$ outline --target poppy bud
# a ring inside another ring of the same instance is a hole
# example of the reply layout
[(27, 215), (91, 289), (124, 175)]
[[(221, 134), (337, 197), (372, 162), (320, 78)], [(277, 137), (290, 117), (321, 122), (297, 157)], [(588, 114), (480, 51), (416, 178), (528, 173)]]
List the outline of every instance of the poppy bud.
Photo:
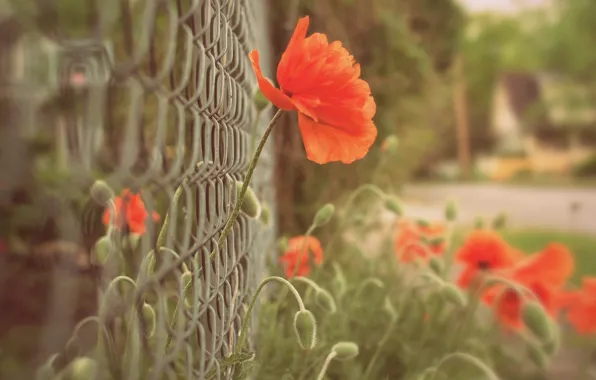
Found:
[(446, 284), (441, 288), (440, 292), (444, 299), (460, 307), (464, 307), (466, 304), (466, 300), (462, 292), (455, 286), (451, 284)]
[(326, 224), (330, 221), (334, 214), (335, 210), (335, 208), (333, 204), (328, 203), (319, 209), (316, 214), (313, 220), (313, 224), (317, 227), (320, 227)]
[(342, 361), (349, 360), (355, 357), (359, 354), (359, 348), (357, 344), (353, 342), (338, 342), (332, 347), (331, 351), (336, 354), (335, 359)]
[(268, 226), (270, 225), (271, 221), (271, 212), (267, 204), (262, 204), (261, 214), (260, 215), (259, 219), (263, 225)]
[(115, 197), (113, 190), (109, 187), (105, 181), (101, 180), (96, 180), (91, 187), (90, 192), (91, 196), (95, 202), (104, 207), (109, 207), (109, 201)]
[(94, 246), (92, 258), (93, 262), (99, 265), (103, 265), (106, 263), (114, 249), (110, 236), (104, 236), (97, 240)]
[(422, 219), (418, 219), (416, 223), (417, 223), (419, 227), (426, 228), (430, 227), (431, 225), (429, 221)]
[(455, 202), (456, 201), (451, 200), (447, 202), (445, 209), (445, 217), (447, 221), (452, 221), (456, 220), (457, 216), (457, 206)]
[(552, 330), (553, 330), (553, 336), (551, 340), (544, 343), (543, 348), (544, 351), (549, 355), (554, 355), (559, 351), (560, 347), (561, 339), (560, 332), (558, 326), (555, 322), (551, 320), (550, 322)]
[(498, 230), (498, 229), (502, 229), (506, 226), (507, 220), (507, 214), (503, 212), (502, 212), (498, 214), (493, 221), (493, 229)]
[(295, 314), (293, 326), (294, 330), (298, 343), (302, 349), (310, 350), (315, 347), (316, 341), (316, 320), (313, 314), (308, 310), (300, 310)]
[(287, 251), (289, 242), (287, 237), (284, 236), (279, 239), (277, 244), (279, 248), (279, 250), (283, 252)]
[(390, 153), (396, 153), (399, 146), (399, 140), (397, 136), (393, 134), (391, 134), (384, 139), (381, 145), (381, 150)]
[(440, 257), (436, 256), (432, 256), (429, 260), (429, 268), (436, 274), (440, 276), (442, 275), (444, 268), (444, 263), (442, 259)]
[(538, 345), (534, 344), (528, 344), (527, 351), (529, 357), (536, 366), (544, 371), (548, 366), (548, 359), (546, 355), (543, 351)]
[(254, 104), (258, 111), (264, 110), (270, 103), (269, 101), (260, 90), (261, 89), (257, 89), (254, 94), (253, 97)]
[[(241, 208), (241, 211), (251, 218), (259, 218), (261, 211), (261, 204), (253, 190), (252, 190), (250, 186), (246, 190)], [(241, 190), (243, 186), (243, 182), (236, 181), (236, 188), (238, 200), (239, 201)]]
[(438, 237), (434, 237), (426, 239), (426, 243), (430, 246), (438, 246), (444, 243), (445, 242), (445, 238), (441, 236), (436, 236)]
[(552, 341), (554, 334), (550, 320), (541, 304), (535, 301), (526, 301), (522, 308), (522, 320), (529, 330), (538, 338), (543, 342), (548, 342)]
[(485, 227), (485, 223), (484, 218), (483, 218), (479, 216), (479, 217), (476, 218), (475, 223), (475, 229), (484, 229)]
[(145, 323), (147, 330), (147, 336), (150, 337), (154, 334), (156, 326), (156, 315), (154, 309), (148, 304), (143, 302), (142, 313)]
[(385, 201), (385, 208), (391, 211), (398, 216), (402, 216), (404, 212), (401, 203), (394, 197), (387, 197)]
[(98, 368), (98, 363), (94, 360), (90, 358), (86, 357), (79, 357), (73, 361), (67, 369), (68, 377), (73, 380), (86, 380), (95, 379)]
[(331, 294), (324, 289), (318, 287), (315, 294), (315, 300), (316, 304), (330, 313), (335, 313), (337, 309), (336, 304)]

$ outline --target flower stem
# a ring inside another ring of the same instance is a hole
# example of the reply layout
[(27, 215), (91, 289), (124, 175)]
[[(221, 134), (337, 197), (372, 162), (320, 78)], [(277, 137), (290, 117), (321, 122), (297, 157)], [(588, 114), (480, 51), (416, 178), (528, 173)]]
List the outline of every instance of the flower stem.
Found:
[(366, 380), (370, 378), (372, 370), (373, 370), (382, 350), (390, 337), (395, 325), (396, 320), (394, 318), (389, 326), (385, 332), (375, 352), (368, 365), (362, 378)]
[(489, 380), (499, 380), (495, 373), (484, 363), (479, 359), (469, 354), (461, 352), (456, 352), (449, 354), (442, 358), (435, 368), (431, 380), (434, 380), (440, 367), (447, 362), (455, 359), (459, 359), (468, 363), (474, 366), (483, 372)]
[(291, 283), (285, 279), (276, 276), (272, 276), (267, 278), (263, 280), (257, 288), (252, 298), (247, 311), (245, 315), (243, 323), (241, 329), (240, 335), (238, 343), (236, 347), (236, 353), (240, 353), (245, 341), (245, 337), (250, 319), (251, 313), (253, 308), (260, 293), (266, 284), (272, 281), (275, 281), (286, 285), (286, 289), (289, 289), (293, 294), (298, 304), (300, 311), (306, 310), (302, 299), (299, 293)]
[(330, 352), (326, 358), (322, 368), (317, 377), (317, 380), (323, 380), (327, 370), (330, 363), (335, 357), (337, 354), (334, 352)]
[[(232, 213), (228, 219), (220, 236), (217, 242), (217, 247), (220, 248), (231, 230), (232, 226), (240, 212), (247, 190), (263, 148), (277, 121), (283, 113), (283, 110), (279, 109), (273, 117), (259, 143), (249, 165), (241, 190)], [(210, 260), (214, 259), (217, 251), (215, 249), (210, 255)]]
[[(356, 198), (362, 193), (369, 191), (373, 192), (381, 198), (382, 198), (386, 195), (378, 187), (372, 184), (364, 184), (355, 189), (350, 196), (346, 202), (344, 206), (344, 210), (348, 211), (352, 206)], [(340, 236), (343, 229), (347, 223), (348, 219), (346, 216), (346, 218), (342, 218), (339, 224), (326, 247), (325, 246), (324, 252), (328, 253), (339, 236)]]

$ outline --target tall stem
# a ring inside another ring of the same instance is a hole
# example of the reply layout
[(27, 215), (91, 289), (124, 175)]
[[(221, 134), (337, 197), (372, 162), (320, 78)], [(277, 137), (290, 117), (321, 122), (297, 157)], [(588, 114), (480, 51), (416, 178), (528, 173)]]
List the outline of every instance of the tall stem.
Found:
[(286, 285), (286, 289), (289, 289), (293, 294), (299, 306), (300, 311), (304, 311), (305, 307), (302, 299), (298, 292), (292, 284), (288, 281), (280, 277), (273, 276), (267, 278), (260, 283), (253, 296), (250, 303), (243, 322), (238, 343), (236, 347), (236, 353), (240, 352), (244, 344), (246, 332), (248, 327), (248, 323), (250, 320), (250, 316), (253, 308), (260, 293), (266, 284), (272, 281), (279, 282)]
[(335, 357), (337, 355), (335, 352), (331, 352), (327, 357), (320, 372), (317, 377), (317, 380), (323, 380), (324, 377), (326, 373), (328, 367), (330, 363)]
[[(250, 163), (239, 195), (235, 206), (223, 229), (222, 233), (217, 242), (218, 249), (220, 248), (231, 230), (232, 226), (240, 212), (247, 190), (261, 153), (277, 121), (283, 113), (283, 110), (279, 109), (271, 120), (257, 147), (253, 157)], [(216, 253), (215, 249), (210, 255), (210, 260), (214, 259)]]

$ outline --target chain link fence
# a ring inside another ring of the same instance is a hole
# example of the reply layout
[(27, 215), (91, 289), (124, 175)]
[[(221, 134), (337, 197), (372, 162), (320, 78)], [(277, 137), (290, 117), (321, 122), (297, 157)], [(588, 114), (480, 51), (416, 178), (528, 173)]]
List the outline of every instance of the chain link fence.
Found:
[[(216, 242), (236, 200), (236, 181), (241, 181), (252, 155), (253, 134), (258, 139), (268, 119), (264, 114), (260, 120), (251, 98), (257, 86), (248, 58), (250, 49), (259, 48), (264, 64), (269, 56), (264, 1), (247, 0), (0, 0), (0, 308), (0, 379), (33, 379), (39, 368), (58, 374), (72, 369), (72, 362), (86, 355), (100, 363), (100, 378), (127, 379), (208, 379), (229, 378), (232, 372), (223, 359), (232, 355), (240, 332), (246, 301), (261, 274), (264, 258), (274, 239), (274, 227), (241, 215), (220, 250)], [(141, 194), (144, 208), (159, 215), (138, 238), (125, 228), (107, 236), (103, 218), (105, 209), (89, 195), (95, 180), (103, 179), (118, 196), (125, 189)], [(266, 146), (251, 185), (274, 216), (274, 190), (270, 182), (273, 165), (272, 146)], [(108, 260), (99, 262), (97, 243), (105, 234), (110, 240)], [(132, 305), (139, 299), (154, 312), (153, 320)], [(155, 245), (167, 214), (168, 221), (163, 247)], [(172, 202), (179, 187), (179, 201)], [(183, 264), (171, 265), (178, 257)], [(215, 250), (215, 261), (208, 257)]]

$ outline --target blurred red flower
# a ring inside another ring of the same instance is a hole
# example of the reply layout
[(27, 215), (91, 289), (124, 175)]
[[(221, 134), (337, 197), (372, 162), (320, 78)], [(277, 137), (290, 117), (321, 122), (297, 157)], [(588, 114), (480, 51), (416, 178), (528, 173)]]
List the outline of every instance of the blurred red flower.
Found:
[(310, 236), (299, 236), (289, 239), (287, 248), (285, 253), (280, 257), (279, 261), (284, 265), (286, 277), (291, 278), (297, 266), (299, 266), (295, 275), (302, 276), (307, 276), (311, 271), (311, 256), (313, 262), (316, 264), (321, 264), (323, 260), (323, 250), (320, 242), (317, 238)]
[[(124, 228), (126, 225), (131, 232), (137, 234), (145, 234), (147, 218), (149, 218), (149, 214), (142, 199), (140, 194), (132, 193), (129, 189), (125, 189), (120, 196), (114, 198), (115, 211), (114, 226), (117, 228)], [(111, 218), (111, 212), (109, 207), (104, 211), (103, 218), (104, 225), (108, 226)], [(150, 216), (156, 221), (159, 220), (160, 216), (157, 212), (153, 211)]]
[(515, 250), (505, 242), (503, 238), (494, 231), (490, 230), (478, 229), (468, 234), (463, 244), (458, 250), (455, 255), (455, 261), (465, 265), (457, 281), (458, 285), (463, 288), (469, 287), (472, 281), (480, 274), (511, 267), (522, 257), (521, 253)]
[[(559, 296), (565, 283), (574, 270), (573, 256), (566, 246), (556, 243), (550, 243), (543, 251), (528, 257), (509, 270), (504, 270), (498, 273), (502, 277), (506, 278), (529, 289), (550, 315), (555, 316), (560, 307)], [(505, 326), (512, 328), (522, 328), (521, 313), (521, 308), (523, 300), (515, 291), (507, 289), (499, 300), (499, 296), (505, 288), (500, 285), (492, 288), (485, 295), (485, 301), (495, 306), (498, 317)], [(532, 296), (527, 294), (528, 299)]]
[[(444, 224), (438, 223), (425, 224), (406, 219), (401, 219), (398, 223), (395, 231), (394, 250), (396, 257), (403, 262), (414, 262), (417, 258), (428, 259), (430, 255), (443, 255), (446, 246), (445, 242), (440, 238), (444, 238), (446, 230)], [(432, 239), (440, 239), (439, 243), (432, 243)]]
[(596, 277), (584, 277), (582, 280), (582, 289), (564, 293), (560, 299), (560, 305), (567, 310), (567, 318), (579, 334), (596, 334)]
[(360, 65), (356, 64), (353, 56), (337, 41), (330, 43), (324, 34), (315, 33), (306, 38), (309, 21), (309, 17), (303, 17), (299, 21), (286, 49), (281, 58), (277, 70), (278, 90), (261, 72), (258, 50), (253, 50), (249, 55), (261, 91), (274, 105), (283, 110), (297, 110), (299, 126), (308, 159), (319, 164), (340, 161), (347, 164), (364, 157), (377, 137), (377, 130), (372, 119), (376, 111), (376, 105), (367, 82), (360, 78)]

